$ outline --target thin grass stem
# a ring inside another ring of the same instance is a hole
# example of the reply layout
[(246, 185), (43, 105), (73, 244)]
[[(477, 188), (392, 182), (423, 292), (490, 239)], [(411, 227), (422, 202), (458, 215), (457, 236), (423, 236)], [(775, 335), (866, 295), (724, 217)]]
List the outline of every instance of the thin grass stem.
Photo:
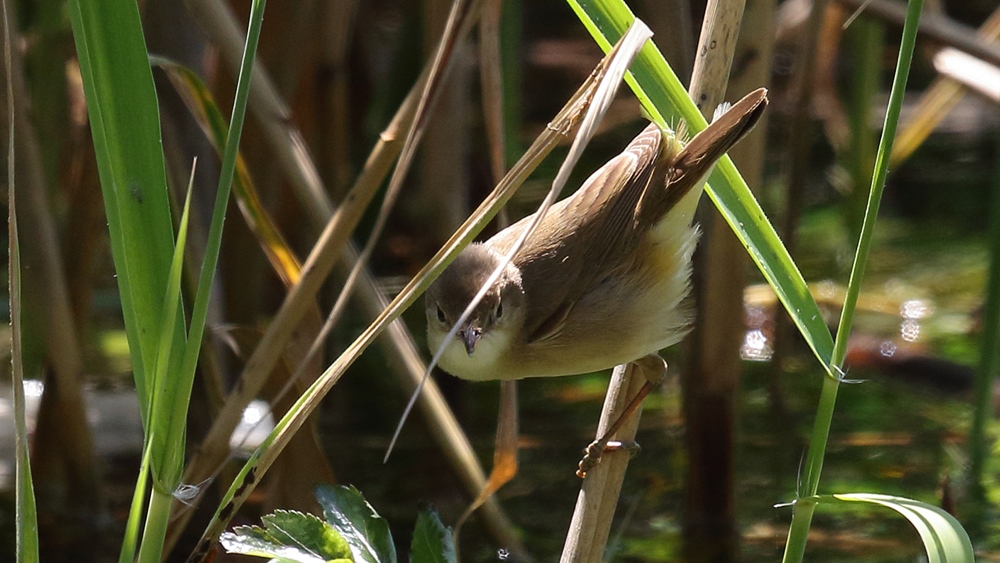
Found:
[[(867, 204), (843, 309), (836, 336), (831, 362), (832, 372), (841, 374), (846, 354), (847, 344), (873, 238), (874, 228), (888, 171), (888, 159), (891, 153), (915, 44), (923, 0), (910, 0), (908, 7), (891, 91)], [(812, 436), (806, 460), (805, 475), (798, 497), (814, 497), (817, 493), (838, 390), (841, 382), (839, 378), (828, 377), (824, 379)], [(810, 526), (815, 507), (815, 502), (795, 503), (783, 562), (798, 562), (803, 558)]]

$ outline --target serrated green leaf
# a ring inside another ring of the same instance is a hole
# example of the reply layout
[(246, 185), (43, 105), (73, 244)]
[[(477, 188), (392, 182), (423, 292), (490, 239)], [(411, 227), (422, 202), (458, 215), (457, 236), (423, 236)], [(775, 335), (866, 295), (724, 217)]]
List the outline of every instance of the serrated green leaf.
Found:
[(279, 510), (262, 518), (264, 527), (254, 526), (237, 527), (234, 531), (223, 534), (220, 540), (228, 552), (263, 557), (270, 557), (285, 561), (293, 561), (299, 563), (321, 563), (329, 561), (346, 562), (352, 561), (351, 548), (342, 536), (334, 528), (315, 516), (294, 511)]
[(316, 491), (316, 498), (323, 509), (324, 516), (328, 523), (334, 526), (351, 547), (354, 558), (358, 563), (393, 563), (397, 562), (395, 549), (388, 525), (367, 502), (359, 491), (353, 487), (334, 487), (320, 484)]
[(262, 518), (271, 536), (284, 543), (298, 545), (316, 554), (321, 554), (327, 559), (350, 559), (351, 553), (350, 547), (341, 535), (331, 526), (314, 515), (291, 511), (279, 510)]
[(264, 531), (258, 528), (252, 533), (246, 527), (241, 527), (235, 532), (226, 532), (220, 537), (220, 541), (227, 552), (251, 556), (270, 558), (281, 562), (310, 563), (326, 563), (323, 558), (302, 552), (298, 548), (278, 545), (258, 535)]
[(955, 517), (938, 507), (911, 499), (881, 494), (854, 493), (848, 494), (825, 495), (815, 498), (820, 503), (847, 502), (862, 502), (886, 507), (894, 510), (906, 518), (917, 531), (923, 542), (928, 558), (928, 563), (967, 562), (976, 560), (971, 541), (967, 533)]
[(411, 546), (411, 563), (457, 563), (457, 558), (453, 541), (451, 530), (442, 524), (438, 515), (433, 509), (428, 508), (419, 512), (414, 531)]

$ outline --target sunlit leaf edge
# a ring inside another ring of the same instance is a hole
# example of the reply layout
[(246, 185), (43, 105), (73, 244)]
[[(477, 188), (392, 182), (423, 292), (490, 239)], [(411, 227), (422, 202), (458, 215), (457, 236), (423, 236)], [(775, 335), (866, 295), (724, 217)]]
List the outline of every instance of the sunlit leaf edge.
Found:
[(827, 504), (841, 502), (861, 502), (890, 508), (905, 517), (917, 531), (923, 543), (930, 563), (949, 563), (975, 561), (975, 556), (973, 547), (967, 532), (956, 518), (941, 508), (919, 501), (898, 496), (870, 493), (845, 493), (814, 497), (814, 501), (820, 504)]

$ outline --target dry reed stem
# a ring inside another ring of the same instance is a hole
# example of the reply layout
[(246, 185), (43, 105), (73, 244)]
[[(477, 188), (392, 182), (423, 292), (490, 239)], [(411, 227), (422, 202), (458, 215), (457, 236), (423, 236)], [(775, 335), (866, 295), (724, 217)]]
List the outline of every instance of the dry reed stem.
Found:
[[(631, 454), (626, 451), (606, 453), (600, 463), (588, 471), (580, 491), (561, 557), (561, 563), (596, 563), (602, 560), (625, 473)], [(637, 361), (614, 368), (596, 434), (597, 439), (603, 437), (609, 428), (623, 413), (629, 402), (649, 379), (643, 373), (643, 367)], [(642, 405), (627, 419), (613, 439), (625, 442), (634, 441), (642, 409)]]
[[(417, 96), (428, 73), (422, 74), (371, 152), (364, 168), (341, 207), (334, 212), (321, 187), (310, 157), (296, 141), (302, 138), (287, 118), (288, 110), (275, 91), (263, 68), (255, 68), (251, 86), (250, 109), (262, 122), (264, 135), (272, 148), (283, 155), (278, 161), (279, 166), (299, 188), (296, 192), (305, 209), (312, 212), (311, 220), (325, 223), (326, 227), (303, 269), (303, 278), (290, 292), (246, 366), (237, 389), (231, 394), (200, 448), (192, 458), (184, 478), (185, 483), (200, 483), (229, 457), (228, 440), (246, 404), (256, 396), (302, 316), (311, 306), (315, 296), (337, 259), (353, 255), (344, 245), (402, 148), (401, 133), (413, 122)], [(448, 459), (462, 463), (456, 468), (462, 481), (473, 494), (482, 488), (485, 478), (469, 443), (435, 385), (426, 389), (421, 405), (432, 421), (433, 432)], [(229, 64), (238, 64), (242, 43), (233, 15), (216, 0), (207, 0), (191, 11), (208, 16), (201, 21)], [(488, 526), (500, 540), (509, 541), (512, 535), (510, 523), (494, 500), (487, 507)], [(407, 330), (393, 330), (398, 353), (404, 357), (416, 348)], [(395, 374), (413, 387), (425, 369), (409, 361), (389, 366), (405, 365), (409, 370)], [(172, 527), (171, 538), (176, 539), (191, 514), (187, 510)], [(365, 294), (378, 291), (367, 272), (363, 277)], [(372, 301), (363, 299), (366, 309)]]
[[(734, 493), (736, 400), (743, 366), (739, 358), (744, 326), (735, 320), (743, 317), (743, 291), (746, 281), (747, 253), (727, 223), (706, 205), (701, 217), (702, 237), (696, 256), (694, 293), (696, 310), (696, 324), (686, 343), (682, 387), (684, 395), (685, 438), (688, 463), (684, 485), (686, 489), (683, 521), (685, 553), (703, 553), (708, 560), (734, 559), (738, 540), (735, 523), (735, 508), (738, 502)], [(753, 2), (745, 6), (739, 39), (731, 58), (744, 63), (730, 71), (727, 89), (731, 99), (768, 83), (773, 40), (774, 0)], [(766, 126), (759, 122), (754, 132), (729, 151), (750, 187), (759, 184)], [(718, 98), (701, 106), (704, 112), (711, 112)]]
[[(931, 132), (964, 95), (966, 89), (954, 79), (941, 75), (924, 92), (906, 123), (901, 126), (897, 135), (890, 158), (890, 169), (897, 168), (924, 142)], [(1000, 8), (997, 8), (979, 29), (975, 38), (982, 41), (994, 41), (1000, 34)]]
[(716, 108), (724, 99), (745, 6), (745, 0), (710, 0), (707, 4), (689, 88), (689, 94), (701, 112), (710, 121)]

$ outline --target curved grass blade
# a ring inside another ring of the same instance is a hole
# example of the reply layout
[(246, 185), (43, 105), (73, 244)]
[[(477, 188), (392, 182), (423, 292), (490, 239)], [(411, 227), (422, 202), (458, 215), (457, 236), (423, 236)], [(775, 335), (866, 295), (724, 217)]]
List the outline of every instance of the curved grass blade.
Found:
[[(239, 206), (247, 225), (254, 234), (272, 267), (288, 288), (297, 282), (301, 274), (301, 262), (290, 247), (261, 202), (243, 158), (237, 153), (234, 181), (232, 188), (234, 198)], [(165, 72), (194, 118), (217, 152), (221, 157), (229, 132), (229, 127), (211, 92), (197, 74), (182, 65), (161, 57), (150, 56), (151, 63)]]
[(823, 504), (842, 502), (849, 503), (862, 502), (892, 509), (907, 519), (917, 531), (924, 545), (929, 563), (950, 563), (975, 561), (975, 556), (971, 540), (962, 526), (955, 517), (938, 507), (907, 498), (879, 494), (859, 493), (825, 495), (815, 498), (816, 502)]
[(10, 7), (7, 0), (3, 1), (4, 53), (8, 118), (9, 125), (7, 162), (8, 182), (8, 276), (10, 305), (11, 355), (14, 430), (15, 434), (15, 463), (16, 557), (19, 562), (34, 563), (39, 561), (39, 547), (36, 504), (35, 500), (29, 452), (23, 374), (21, 314), (22, 309), (21, 288), (21, 273), (15, 191), (15, 115), (12, 68), (10, 20)]
[[(803, 278), (730, 158), (726, 156), (720, 160), (711, 176), (706, 191), (777, 295), (828, 375), (836, 376), (830, 362), (833, 350), (833, 339)], [(662, 126), (683, 120), (692, 133), (704, 129), (707, 123), (662, 55), (652, 43), (648, 43), (640, 52), (633, 63), (626, 81), (652, 119)], [(602, 49), (607, 52), (636, 18), (621, 0), (596, 0), (592, 2), (567, 0), (581, 21)]]

